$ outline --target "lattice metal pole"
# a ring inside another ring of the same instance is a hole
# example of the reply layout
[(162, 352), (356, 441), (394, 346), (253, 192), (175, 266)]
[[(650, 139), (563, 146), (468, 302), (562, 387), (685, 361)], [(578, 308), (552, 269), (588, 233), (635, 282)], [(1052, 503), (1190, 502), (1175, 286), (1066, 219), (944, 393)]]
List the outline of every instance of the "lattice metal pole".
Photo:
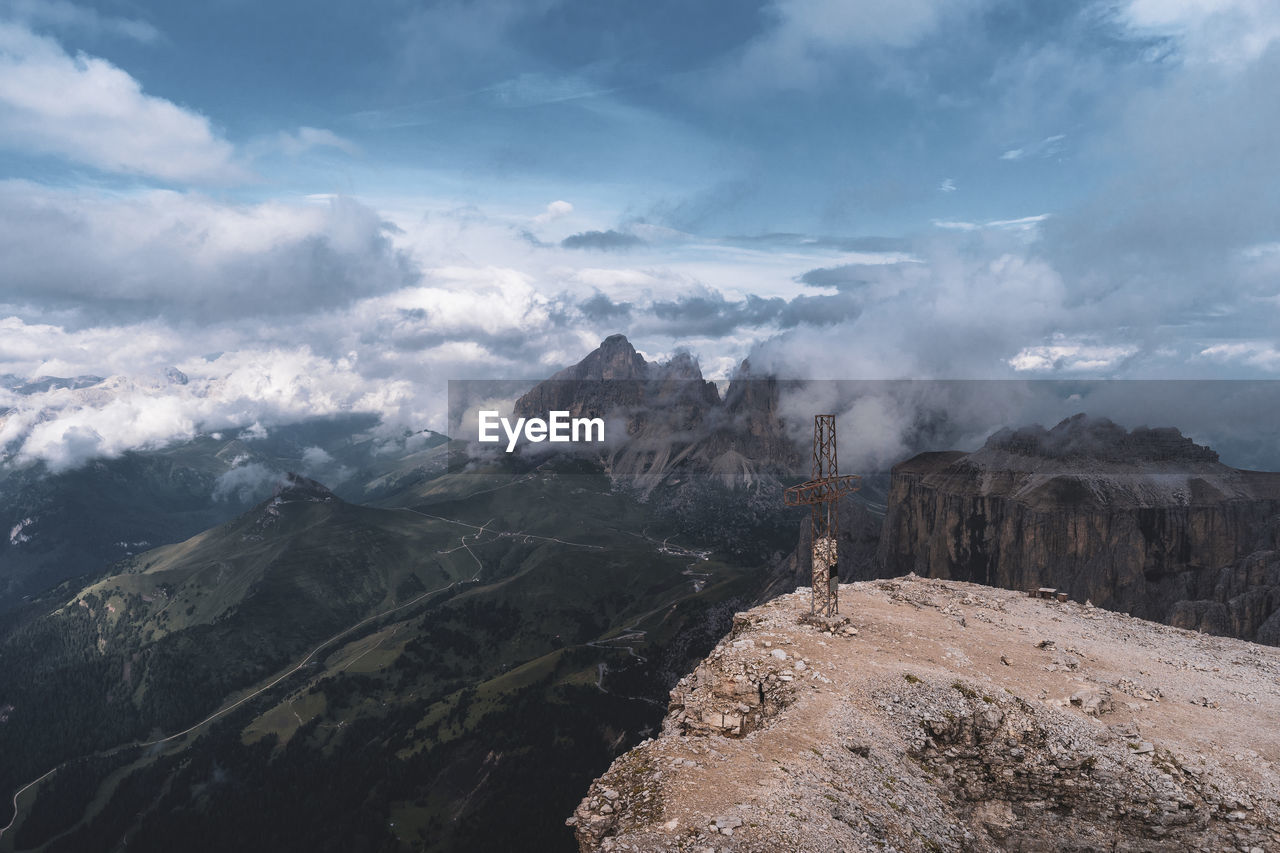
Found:
[[(811, 506), (812, 560), (812, 612), (827, 616), (835, 615), (838, 611), (838, 511), (835, 511), (834, 501), (823, 494), (824, 500)], [(837, 471), (834, 415), (817, 415), (815, 419), (812, 476), (812, 481), (826, 483)]]
[(838, 612), (838, 567), (839, 533), (838, 498), (859, 489), (854, 481), (861, 479), (853, 475), (840, 476), (838, 472), (835, 415), (815, 415), (812, 458), (812, 479), (804, 484), (786, 489), (783, 501), (790, 506), (808, 505), (810, 509), (812, 558), (811, 566), (812, 584), (811, 612), (825, 616), (835, 616)]

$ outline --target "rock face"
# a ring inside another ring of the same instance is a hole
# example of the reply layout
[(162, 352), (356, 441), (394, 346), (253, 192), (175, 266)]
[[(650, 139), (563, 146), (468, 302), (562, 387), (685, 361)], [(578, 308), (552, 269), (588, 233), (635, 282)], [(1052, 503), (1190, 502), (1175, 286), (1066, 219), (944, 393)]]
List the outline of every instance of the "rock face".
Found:
[(600, 417), (611, 423), (607, 469), (617, 479), (628, 481), (646, 493), (663, 484), (671, 484), (691, 475), (705, 477), (730, 486), (753, 485), (772, 476), (797, 472), (802, 457), (786, 435), (778, 408), (779, 386), (774, 378), (754, 378), (746, 362), (742, 363), (722, 398), (715, 384), (704, 379), (696, 361), (684, 352), (663, 363), (648, 363), (622, 335), (613, 335), (577, 364), (540, 383), (516, 401), (513, 411), (517, 417), (544, 417), (552, 410), (570, 411), (570, 417)]
[(998, 431), (977, 453), (924, 453), (895, 466), (877, 559), (887, 574), (915, 573), (1023, 590), (1047, 585), (1065, 591), (1074, 599), (1156, 620), (1276, 644), (1280, 639), (1280, 540), (1275, 519), (1280, 510), (1280, 474), (1239, 470), (1221, 464), (1213, 450), (1195, 444), (1174, 429), (1124, 429), (1106, 420), (1077, 415), (1048, 431), (1038, 427)]
[[(839, 577), (845, 580), (866, 580), (884, 576), (877, 558), (882, 521), (870, 512), (866, 504), (855, 498), (847, 497), (838, 502), (840, 543), (838, 547), (839, 561)], [(804, 517), (799, 525), (799, 536), (795, 550), (778, 565), (773, 579), (760, 600), (761, 604), (776, 595), (789, 592), (799, 586), (809, 586), (812, 578), (812, 529), (809, 517)]]
[(1210, 637), (1082, 605), (969, 584), (909, 577), (842, 585), (842, 619), (830, 622), (808, 616), (808, 590), (801, 590), (735, 616), (732, 631), (674, 691), (661, 734), (618, 758), (594, 784), (569, 820), (583, 853), (590, 851), (1091, 851), (1258, 851), (1280, 846), (1280, 658), (1280, 651), (1230, 638)]

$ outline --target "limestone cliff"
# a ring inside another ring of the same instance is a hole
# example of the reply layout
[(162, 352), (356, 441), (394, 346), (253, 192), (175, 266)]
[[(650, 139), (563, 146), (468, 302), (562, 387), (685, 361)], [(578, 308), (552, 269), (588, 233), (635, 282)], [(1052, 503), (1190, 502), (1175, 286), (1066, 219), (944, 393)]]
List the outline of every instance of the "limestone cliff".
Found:
[(582, 851), (1095, 851), (1265, 851), (1280, 847), (1280, 651), (1235, 639), (1206, 636), (1071, 602), (1060, 603), (976, 585), (911, 577), (842, 585), (840, 619), (826, 622), (808, 617), (808, 590), (800, 590), (735, 616), (732, 632), (673, 691), (661, 734), (621, 756), (592, 786), (569, 821)]
[(1280, 643), (1280, 541), (1274, 519), (1280, 511), (1280, 474), (1234, 469), (1219, 462), (1216, 453), (1185, 438), (1176, 429), (1124, 429), (1106, 420), (1077, 415), (1051, 430), (1035, 427), (997, 432), (979, 452), (924, 453), (895, 466), (877, 560), (888, 576), (909, 572), (1018, 589), (1051, 586), (1067, 592), (1073, 599), (1163, 622), (1275, 644)]

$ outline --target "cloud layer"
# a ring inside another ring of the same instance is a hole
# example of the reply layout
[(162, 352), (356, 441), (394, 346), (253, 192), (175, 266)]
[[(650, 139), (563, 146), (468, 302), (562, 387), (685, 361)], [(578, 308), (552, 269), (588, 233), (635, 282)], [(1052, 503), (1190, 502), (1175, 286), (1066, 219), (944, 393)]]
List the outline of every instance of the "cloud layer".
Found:
[(0, 22), (0, 144), (25, 151), (51, 154), (100, 169), (168, 180), (228, 181), (245, 177), (245, 171), (234, 162), (233, 146), (215, 131), (207, 118), (164, 99), (146, 94), (136, 79), (104, 59), (80, 53), (71, 56), (52, 38), (38, 35), (21, 25)]
[[(0, 7), (0, 142), (15, 163), (0, 181), (0, 375), (108, 377), (93, 388), (0, 393), (0, 451), (6, 463), (64, 466), (217, 429), (262, 429), (312, 414), (375, 410), (389, 429), (443, 427), (445, 380), (459, 377), (538, 378), (580, 358), (608, 334), (623, 331), (653, 359), (687, 348), (719, 379), (749, 355), (756, 370), (820, 378), (1263, 377), (1280, 375), (1280, 163), (1272, 152), (1280, 129), (1280, 7), (1262, 0), (1109, 0), (1073, 5), (917, 0), (896, 4), (811, 0), (631, 7), (610, 24), (569, 0), (435, 4), (390, 24), (334, 15), (315, 22), (327, 50), (260, 57), (246, 41), (244, 65), (206, 72), (254, 76), (270, 60), (277, 75), (221, 99), (210, 80), (175, 74), (166, 33), (139, 17), (113, 17), (59, 0), (17, 0)], [(850, 410), (850, 429), (887, 432), (868, 462), (894, 454), (895, 423), (911, 423), (921, 401), (884, 399)], [(204, 45), (206, 62), (225, 61), (223, 45)], [(163, 379), (170, 366), (191, 377), (185, 386)]]

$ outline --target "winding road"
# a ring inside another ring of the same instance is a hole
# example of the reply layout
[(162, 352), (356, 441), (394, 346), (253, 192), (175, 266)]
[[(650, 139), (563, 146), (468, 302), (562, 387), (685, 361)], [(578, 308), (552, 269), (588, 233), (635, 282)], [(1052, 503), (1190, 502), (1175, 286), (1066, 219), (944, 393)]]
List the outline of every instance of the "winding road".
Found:
[[(339, 631), (316, 646), (295, 665), (268, 683), (183, 730), (154, 740), (124, 743), (90, 755), (97, 757), (105, 757), (127, 749), (137, 747), (144, 748), (173, 741), (190, 733), (225, 715), (276, 686), (305, 667), (323, 650), (338, 640), (374, 621), (414, 605), (428, 597), (461, 585), (479, 582), (479, 574), (466, 581), (457, 581), (437, 589), (424, 592), (409, 601), (367, 617)], [(19, 814), (19, 799), (24, 793), (50, 776), (67, 764), (88, 756), (80, 756), (62, 762), (35, 779), (15, 791), (12, 800), (13, 814), (8, 824), (0, 828), (0, 840), (15, 825)]]

